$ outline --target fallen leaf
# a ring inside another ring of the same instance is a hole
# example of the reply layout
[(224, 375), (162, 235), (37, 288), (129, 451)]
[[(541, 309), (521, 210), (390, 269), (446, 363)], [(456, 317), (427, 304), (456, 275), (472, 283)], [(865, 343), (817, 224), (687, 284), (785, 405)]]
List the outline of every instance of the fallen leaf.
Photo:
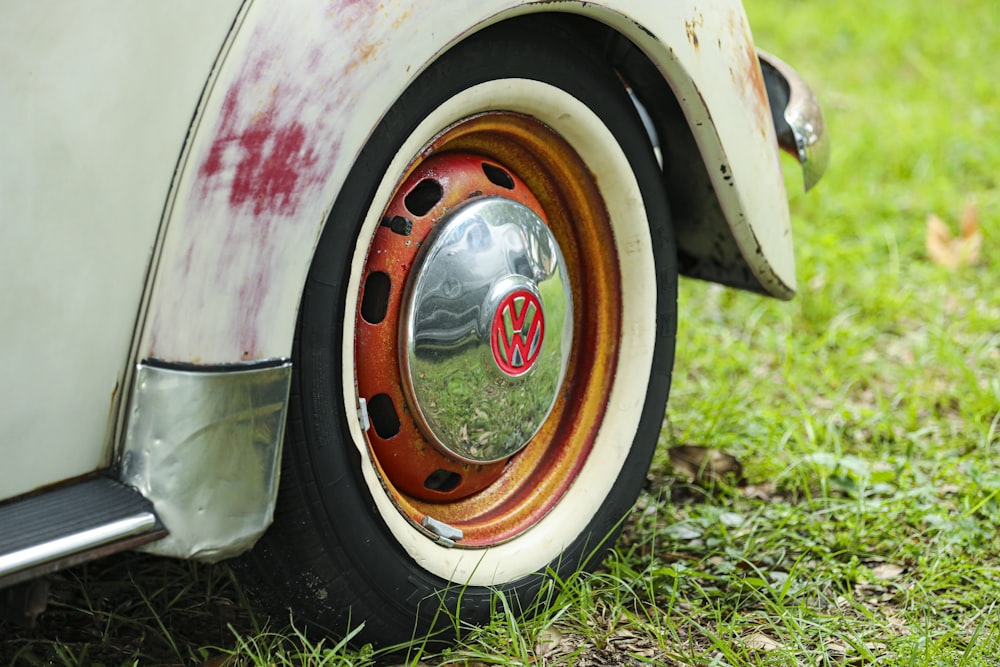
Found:
[(686, 475), (691, 482), (721, 480), (728, 474), (734, 474), (738, 479), (742, 477), (742, 466), (736, 458), (715, 449), (694, 445), (683, 445), (670, 448), (668, 453), (675, 469)]
[(896, 635), (909, 635), (910, 631), (905, 619), (898, 615), (892, 609), (885, 609), (884, 613), (887, 625)]
[(746, 497), (759, 500), (766, 502), (772, 502), (775, 489), (775, 485), (769, 481), (764, 483), (748, 485), (738, 489)]
[(873, 658), (884, 651), (885, 644), (865, 643), (864, 647), (870, 654), (859, 654), (856, 648), (836, 640), (827, 640), (823, 646), (826, 655), (818, 660), (817, 667), (833, 664), (844, 665), (848, 667), (859, 667), (866, 665), (873, 664)]
[(982, 243), (982, 236), (979, 226), (978, 206), (974, 203), (969, 203), (961, 214), (959, 235), (955, 237), (947, 223), (933, 213), (927, 216), (926, 233), (926, 247), (929, 258), (935, 263), (951, 270), (964, 266), (973, 265), (978, 262)]
[(755, 632), (744, 639), (744, 646), (747, 648), (764, 651), (772, 651), (782, 648), (781, 644), (763, 633)]
[(846, 644), (833, 640), (829, 640), (824, 643), (824, 648), (826, 656), (818, 661), (818, 666), (830, 663), (840, 664), (845, 662), (850, 649)]
[(536, 642), (534, 651), (537, 656), (544, 657), (551, 654), (563, 644), (563, 634), (554, 628), (548, 628), (543, 630), (539, 635)]
[(728, 528), (737, 528), (743, 525), (744, 521), (742, 516), (734, 512), (724, 512), (719, 515), (720, 524), (721, 523)]
[(876, 567), (875, 567), (870, 570), (873, 576), (880, 580), (888, 580), (893, 579), (902, 574), (905, 568), (901, 566), (891, 563), (884, 563)]
[(688, 523), (683, 522), (669, 525), (665, 529), (665, 533), (676, 540), (689, 541), (701, 537), (702, 531)]
[(614, 648), (617, 653), (623, 653), (633, 658), (639, 657), (646, 658), (654, 658), (657, 652), (652, 641), (649, 637), (640, 636), (626, 629), (618, 629), (607, 641), (608, 646)]

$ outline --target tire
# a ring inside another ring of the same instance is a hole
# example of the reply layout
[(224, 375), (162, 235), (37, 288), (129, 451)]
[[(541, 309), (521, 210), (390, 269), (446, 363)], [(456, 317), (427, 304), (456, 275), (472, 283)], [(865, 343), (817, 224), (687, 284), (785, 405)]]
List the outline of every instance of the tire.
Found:
[[(614, 72), (575, 46), (573, 36), (534, 18), (487, 29), (444, 54), (409, 87), (378, 126), (352, 168), (321, 237), (301, 303), (281, 483), (274, 524), (240, 566), (247, 583), (274, 611), (291, 608), (297, 621), (339, 637), (356, 630), (353, 642), (387, 646), (430, 635), (453, 642), (465, 626), (489, 622), (498, 591), (517, 612), (532, 613), (550, 583), (599, 564), (642, 486), (660, 431), (670, 382), (676, 327), (676, 254), (660, 173), (643, 126)], [(511, 427), (509, 416), (521, 408), (516, 390), (501, 395), (507, 407), (469, 391), (470, 407), (431, 384), (419, 388), (407, 346), (427, 333), (400, 334), (422, 288), (414, 286), (446, 234), (433, 227), (470, 200), (505, 207), (513, 200), (544, 222), (559, 247), (565, 312), (562, 339), (548, 331), (544, 344), (561, 364), (544, 383), (541, 370), (523, 382), (552, 404)], [(393, 215), (428, 178), (444, 184), (424, 215)], [(443, 432), (480, 416), (489, 426), (475, 442), (508, 440), (498, 452), (480, 456), (473, 438)], [(359, 397), (367, 399), (368, 431), (358, 417)]]

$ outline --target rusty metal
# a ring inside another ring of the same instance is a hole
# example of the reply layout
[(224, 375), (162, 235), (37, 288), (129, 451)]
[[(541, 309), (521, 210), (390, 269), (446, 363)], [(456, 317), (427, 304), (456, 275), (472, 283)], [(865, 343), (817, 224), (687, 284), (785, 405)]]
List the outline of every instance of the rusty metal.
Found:
[[(533, 525), (556, 504), (583, 466), (603, 416), (617, 356), (621, 322), (618, 264), (609, 218), (591, 173), (569, 144), (540, 122), (516, 113), (485, 113), (460, 122), (440, 134), (411, 165), (382, 217), (389, 220), (401, 215), (412, 220), (412, 233), (404, 237), (383, 226), (373, 236), (360, 285), (374, 272), (387, 273), (393, 286), (384, 320), (374, 325), (357, 313), (355, 351), (358, 392), (371, 403), (372, 395), (389, 395), (400, 423), (397, 434), (383, 439), (374, 427), (366, 433), (372, 458), (395, 504), (418, 527), (427, 515), (462, 532), (460, 547), (483, 547), (509, 540)], [(552, 411), (539, 432), (524, 449), (507, 460), (487, 465), (469, 465), (450, 459), (426, 442), (407, 409), (399, 368), (398, 326), (403, 285), (420, 243), (449, 208), (478, 195), (506, 196), (527, 205), (548, 223), (565, 256), (574, 302), (574, 338), (568, 373)], [(406, 210), (405, 199), (419, 183), (430, 176), (442, 185), (442, 199), (421, 217)], [(425, 488), (425, 480), (437, 470), (453, 471), (462, 478), (456, 486), (443, 492)], [(499, 187), (483, 175), (482, 160), (491, 161), (515, 177), (514, 188)]]

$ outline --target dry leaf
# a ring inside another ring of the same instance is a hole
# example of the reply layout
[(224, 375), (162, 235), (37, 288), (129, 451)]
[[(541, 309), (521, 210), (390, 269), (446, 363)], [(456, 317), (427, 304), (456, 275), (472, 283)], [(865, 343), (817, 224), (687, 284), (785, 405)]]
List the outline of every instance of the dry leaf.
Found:
[(534, 651), (537, 656), (542, 657), (548, 656), (558, 649), (563, 643), (563, 635), (556, 628), (546, 628), (539, 635), (536, 642)]
[(823, 647), (827, 656), (819, 660), (818, 665), (822, 665), (829, 662), (840, 664), (845, 662), (850, 649), (847, 645), (841, 642), (833, 640), (829, 640), (825, 642)]
[[(832, 664), (844, 665), (848, 667), (858, 667), (873, 664), (872, 656), (866, 655), (859, 655), (855, 648), (837, 640), (828, 640), (824, 644), (825, 655), (818, 660), (817, 667)], [(863, 646), (874, 655), (884, 654), (885, 644), (866, 642)]]
[(776, 488), (774, 482), (763, 482), (765, 483), (748, 485), (740, 488), (739, 491), (746, 497), (770, 503), (774, 500), (773, 496)]
[(976, 264), (979, 258), (982, 241), (982, 236), (979, 226), (978, 206), (973, 202), (965, 207), (961, 217), (959, 234), (956, 238), (947, 224), (935, 214), (927, 216), (926, 247), (929, 258), (937, 264), (955, 271), (958, 267)]
[(764, 651), (771, 651), (782, 648), (782, 644), (762, 633), (756, 632), (744, 639), (744, 647)]
[(717, 450), (705, 447), (693, 445), (681, 445), (669, 449), (669, 456), (675, 468), (686, 475), (691, 482), (717, 480), (724, 478), (728, 474), (733, 473), (737, 478), (742, 478), (742, 466), (736, 458)]
[(609, 637), (607, 641), (608, 646), (614, 648), (616, 653), (627, 655), (631, 657), (654, 658), (657, 652), (652, 640), (648, 637), (640, 636), (624, 628), (616, 631), (613, 636)]
[(909, 635), (910, 631), (905, 619), (898, 615), (890, 608), (884, 608), (883, 611), (888, 627), (897, 635)]
[(871, 569), (871, 572), (873, 576), (880, 580), (888, 580), (893, 579), (902, 574), (905, 568), (895, 564), (889, 563), (885, 563)]
[(669, 525), (664, 530), (665, 534), (676, 540), (683, 541), (689, 541), (697, 539), (703, 535), (702, 531), (694, 526), (684, 522)]

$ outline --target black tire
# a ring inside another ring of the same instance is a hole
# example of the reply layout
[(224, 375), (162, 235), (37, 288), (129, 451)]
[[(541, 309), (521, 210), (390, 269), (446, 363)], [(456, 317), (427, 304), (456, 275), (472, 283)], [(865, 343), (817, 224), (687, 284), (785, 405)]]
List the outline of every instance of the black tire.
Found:
[[(502, 591), (514, 608), (529, 613), (550, 579), (547, 568), (562, 578), (579, 569), (595, 567), (618, 533), (619, 526), (641, 489), (661, 428), (672, 370), (676, 319), (676, 260), (671, 225), (657, 164), (639, 118), (614, 72), (575, 45), (573, 36), (554, 30), (535, 19), (489, 29), (448, 51), (407, 89), (376, 129), (350, 173), (322, 235), (302, 299), (297, 334), (289, 421), (286, 429), (280, 490), (274, 524), (241, 564), (242, 577), (275, 612), (291, 608), (297, 621), (340, 637), (363, 625), (353, 641), (388, 646), (433, 633), (443, 641), (454, 641), (462, 625), (487, 623), (494, 608), (495, 591)], [(349, 431), (355, 410), (344, 406), (343, 347), (351, 268), (361, 230), (381, 180), (403, 144), (420, 122), (447, 100), (480, 83), (524, 78), (545, 83), (582, 101), (610, 129), (628, 162), (645, 205), (650, 247), (642, 249), (655, 266), (655, 284), (644, 285), (655, 301), (644, 400), (635, 410), (635, 436), (603, 501), (557, 556), (537, 564), (530, 573), (485, 585), (470, 585), (435, 574), (414, 560), (387, 525), (386, 512), (362, 471), (364, 460)]]

